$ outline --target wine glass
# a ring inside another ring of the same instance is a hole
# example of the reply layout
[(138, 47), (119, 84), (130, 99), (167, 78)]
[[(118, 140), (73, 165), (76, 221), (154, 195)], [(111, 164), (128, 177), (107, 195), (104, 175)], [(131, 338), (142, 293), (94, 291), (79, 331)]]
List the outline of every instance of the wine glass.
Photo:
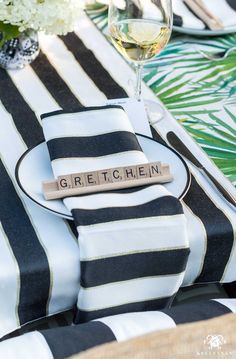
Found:
[(139, 102), (141, 99), (142, 70), (145, 63), (153, 59), (165, 47), (169, 40), (172, 28), (172, 21), (173, 17), (171, 0), (110, 0), (109, 6), (108, 19), (109, 32), (113, 43), (117, 49), (124, 57), (126, 59), (135, 65), (136, 69), (136, 82), (135, 97)]

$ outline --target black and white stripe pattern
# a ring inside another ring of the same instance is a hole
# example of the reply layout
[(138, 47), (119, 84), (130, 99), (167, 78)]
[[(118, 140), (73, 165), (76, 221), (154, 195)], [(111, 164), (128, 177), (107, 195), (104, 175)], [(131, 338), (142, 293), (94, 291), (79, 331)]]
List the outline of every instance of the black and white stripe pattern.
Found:
[[(190, 243), (190, 254), (184, 279), (183, 286), (187, 286), (193, 283), (222, 282), (229, 282), (234, 280), (233, 268), (235, 259), (235, 221), (236, 217), (235, 213), (235, 209), (228, 205), (221, 196), (216, 197), (216, 193), (207, 180), (201, 176), (191, 163), (188, 164), (192, 172), (190, 188), (183, 200), (184, 211), (187, 221), (188, 236)], [(158, 126), (154, 126), (153, 134), (155, 138), (164, 143), (168, 144), (168, 132), (176, 123), (170, 118), (168, 125), (165, 123), (158, 123)], [(198, 148), (194, 149), (194, 146), (186, 137), (185, 142), (200, 157), (201, 153)], [(175, 131), (181, 139), (183, 135), (184, 130), (178, 126)], [(209, 160), (203, 164), (208, 167)], [(221, 223), (219, 231), (218, 225)], [(217, 170), (215, 174), (217, 177)]]
[[(107, 97), (111, 92), (115, 98), (133, 94), (132, 81), (135, 82), (135, 74), (90, 20), (84, 15), (78, 25), (78, 29), (69, 46), (63, 38), (40, 34), (42, 54), (33, 64), (19, 71), (10, 71), (0, 70), (0, 152), (5, 176), (1, 178), (1, 194), (3, 187), (8, 195), (1, 198), (0, 255), (0, 337), (11, 332), (40, 315), (51, 315), (72, 308), (75, 304), (79, 286), (79, 252), (75, 238), (67, 222), (42, 210), (30, 201), (18, 190), (14, 175), (15, 164), (24, 151), (29, 147), (34, 146), (44, 138), (39, 119), (40, 114), (61, 109), (76, 110), (80, 105), (89, 106), (105, 104)], [(184, 212), (187, 219), (187, 228), (191, 251), (184, 279), (184, 286), (194, 283), (200, 275), (206, 258), (217, 253), (216, 270), (221, 260), (221, 255), (216, 247), (226, 239), (228, 258), (224, 255), (225, 270), (220, 272), (211, 268), (211, 276), (201, 275), (201, 280), (230, 282), (236, 279), (235, 269), (236, 253), (235, 239), (236, 229), (236, 214), (201, 175), (197, 170), (191, 167), (192, 173), (197, 182), (191, 184), (191, 195), (187, 196), (184, 204)], [(153, 132), (156, 137), (157, 130), (164, 139), (168, 131), (175, 131), (191, 149), (193, 153), (231, 193), (235, 193), (232, 187), (220, 172), (196, 145), (176, 121), (166, 111), (166, 120), (158, 123)], [(40, 249), (36, 263), (31, 258), (31, 247), (23, 244), (29, 237), (22, 235), (24, 229), (26, 233), (31, 233), (36, 244)], [(31, 295), (31, 285), (40, 272), (51, 274), (41, 284), (42, 288), (37, 291), (38, 299)], [(209, 213), (205, 214), (205, 202), (210, 201), (214, 209), (218, 210), (218, 221)], [(155, 96), (147, 87), (143, 85), (143, 97), (155, 100)], [(13, 196), (16, 200), (9, 218), (8, 199)], [(16, 233), (15, 220), (20, 227), (22, 212), (25, 228)], [(24, 249), (24, 253), (16, 253), (14, 245), (20, 242)], [(93, 64), (96, 60), (96, 68), (93, 72), (88, 70), (85, 63)], [(83, 51), (83, 59), (76, 56), (81, 46)], [(197, 209), (199, 186), (201, 190), (201, 200)], [(207, 249), (211, 241), (215, 243), (211, 248), (212, 253)], [(221, 232), (218, 240), (214, 242), (214, 236)], [(6, 219), (8, 228), (2, 226)], [(26, 278), (29, 285), (23, 285)], [(205, 265), (204, 272), (209, 272)], [(101, 73), (106, 80), (101, 79)], [(229, 250), (229, 243), (233, 244)], [(22, 301), (26, 299), (24, 307)]]
[[(228, 265), (231, 259), (232, 251), (234, 247), (235, 234), (234, 233), (234, 225), (230, 218), (233, 218), (235, 214), (234, 210), (227, 209), (227, 205), (222, 208), (217, 205), (214, 200), (214, 196), (211, 196), (202, 188), (198, 178), (192, 175), (190, 188), (183, 201), (185, 205), (185, 213), (189, 219), (189, 212), (195, 215), (202, 228), (202, 240), (195, 243), (194, 247), (191, 248), (192, 252), (190, 256), (190, 260), (185, 279), (187, 283), (189, 279), (188, 277), (195, 266), (194, 259), (201, 260), (198, 264), (198, 274), (195, 278), (194, 283), (218, 282), (223, 282), (225, 277), (225, 273), (228, 269)], [(189, 164), (193, 173), (196, 173), (196, 169)], [(220, 226), (221, 230), (216, 231), (217, 224)], [(201, 251), (201, 254), (196, 255), (196, 250)], [(198, 238), (201, 238), (200, 232), (198, 232)], [(193, 198), (195, 198), (196, 202), (193, 202)], [(194, 240), (190, 242), (194, 245)]]
[[(219, 19), (225, 28), (236, 27), (236, 0), (216, 0), (212, 1), (206, 0), (202, 0), (203, 4), (215, 17)], [(172, 0), (174, 15), (174, 25), (182, 27), (190, 28), (199, 30), (203, 30), (207, 27), (203, 20), (198, 17), (186, 4), (184, 0)]]
[(137, 313), (130, 313), (107, 317), (91, 322), (70, 327), (65, 327), (32, 332), (16, 338), (0, 343), (0, 357), (10, 359), (29, 359), (33, 358), (40, 359), (64, 359), (74, 354), (80, 353), (93, 347), (113, 341), (121, 342), (142, 335), (157, 331), (174, 328), (178, 325), (188, 323), (215, 318), (227, 314), (236, 312), (236, 299), (218, 299), (214, 300), (206, 301), (196, 303), (181, 305), (168, 310)]
[[(33, 319), (37, 319), (46, 315), (47, 302), (50, 289), (50, 272), (48, 260), (44, 249), (42, 245), (38, 240), (36, 233), (28, 217), (2, 162), (0, 162), (1, 187), (0, 212), (2, 232), (8, 238), (9, 244), (14, 255), (19, 268), (19, 278), (21, 289), (19, 293), (18, 315), (20, 323), (25, 323)], [(26, 269), (31, 267), (32, 263), (41, 270), (34, 272)], [(28, 295), (30, 295), (33, 305), (28, 306)], [(14, 216), (14, 226), (12, 226), (12, 216)], [(25, 249), (26, 247), (30, 253), (30, 257)], [(24, 238), (20, 242), (19, 238)], [(41, 297), (38, 296), (40, 292)]]
[[(81, 271), (81, 285), (78, 297), (78, 307), (77, 322), (83, 322), (100, 317), (128, 312), (159, 309), (170, 304), (172, 296), (177, 292), (182, 282), (189, 252), (185, 226), (185, 220), (180, 202), (166, 191), (164, 187), (155, 185), (129, 192), (123, 191), (63, 199), (66, 205), (72, 213), (79, 233), (79, 239)], [(63, 174), (79, 172), (146, 163), (147, 159), (140, 146), (129, 121), (123, 109), (111, 106), (86, 109), (76, 113), (68, 113), (60, 112), (48, 114), (42, 116), (44, 132), (52, 162), (52, 168), (56, 177)]]
[[(234, 265), (236, 258), (236, 246), (234, 245), (236, 238), (236, 218), (235, 209), (230, 207), (224, 199), (214, 190), (206, 179), (204, 179), (198, 171), (188, 163), (191, 168), (192, 176), (196, 179), (195, 184), (191, 184), (192, 193), (188, 197), (188, 204), (183, 202), (185, 215), (187, 218), (187, 223), (188, 237), (191, 250), (183, 285), (189, 285), (195, 282), (201, 273), (206, 256), (206, 251), (211, 240), (214, 239), (214, 233), (220, 232), (222, 240), (226, 237), (231, 244), (231, 249), (227, 259), (225, 256), (225, 269), (222, 276), (215, 275), (216, 272), (211, 270), (211, 278), (208, 282), (230, 282), (235, 280), (235, 274)], [(99, 33), (94, 25), (88, 19), (84, 19), (83, 23), (81, 22), (76, 33), (84, 43), (93, 53), (104, 67), (112, 74), (114, 81), (125, 88), (128, 94), (133, 93), (129, 86), (129, 79), (134, 79), (134, 73), (126, 65), (124, 61), (120, 61), (120, 56), (115, 54), (114, 48), (108, 45), (105, 53), (98, 50), (104, 46), (106, 41), (103, 35)], [(190, 137), (186, 133), (171, 115), (166, 113), (166, 120), (158, 122), (154, 127), (153, 132), (154, 137), (158, 132), (165, 140), (168, 131), (174, 131), (191, 149), (193, 153), (214, 176), (235, 196), (235, 190), (224, 177), (222, 173), (218, 170)], [(210, 201), (220, 217), (220, 225), (211, 214), (205, 210), (205, 202)], [(156, 99), (154, 95), (147, 87), (143, 86), (143, 94), (144, 98)], [(198, 193), (200, 187), (202, 195), (202, 201), (199, 203)], [(216, 258), (217, 244), (211, 256)], [(221, 255), (218, 253), (216, 263), (221, 262)], [(206, 219), (202, 220), (203, 213), (205, 213)], [(210, 227), (215, 229), (215, 231), (210, 231)], [(116, 72), (119, 65), (120, 71)], [(110, 61), (111, 56), (114, 61)], [(90, 27), (90, 31), (86, 30)], [(197, 212), (194, 209), (198, 208)]]
[[(0, 112), (0, 121), (2, 130), (0, 134), (1, 174), (1, 208), (0, 219), (1, 223), (0, 230), (0, 270), (1, 274), (0, 299), (0, 337), (16, 329), (30, 321), (68, 309), (74, 305), (79, 285), (78, 247), (67, 223), (41, 210), (19, 192), (14, 175), (15, 165), (18, 159), (28, 146), (34, 145), (43, 138), (41, 126), (27, 100), (19, 90), (14, 77), (2, 70), (0, 74), (1, 99)], [(63, 253), (65, 264), (61, 263), (55, 255), (57, 245)], [(63, 295), (63, 288), (67, 287), (67, 295)]]
[[(214, 282), (220, 282), (224, 275), (225, 270), (229, 261), (232, 249), (234, 245), (234, 238), (233, 227), (226, 214), (221, 209), (217, 208), (209, 197), (205, 195), (203, 190), (195, 179), (192, 176), (191, 187), (184, 200), (187, 206), (191, 206), (192, 212), (200, 218), (205, 228), (207, 235), (207, 246), (205, 249), (205, 255), (201, 270), (195, 281), (197, 283), (211, 282), (214, 277)], [(196, 196), (198, 197), (198, 201), (192, 204), (192, 197)], [(221, 230), (216, 232), (216, 223), (220, 226)]]

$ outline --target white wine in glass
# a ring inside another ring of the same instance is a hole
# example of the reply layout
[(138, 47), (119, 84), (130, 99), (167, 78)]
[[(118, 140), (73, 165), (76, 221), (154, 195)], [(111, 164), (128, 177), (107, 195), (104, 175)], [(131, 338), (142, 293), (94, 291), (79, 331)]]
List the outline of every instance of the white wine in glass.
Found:
[(137, 79), (135, 95), (136, 98), (139, 102), (141, 98), (141, 79), (142, 69), (145, 62), (149, 61), (162, 51), (168, 42), (170, 37), (172, 26), (172, 11), (171, 0), (110, 0), (108, 20), (109, 24), (109, 30), (113, 43), (120, 53), (129, 61), (135, 63), (137, 74)]

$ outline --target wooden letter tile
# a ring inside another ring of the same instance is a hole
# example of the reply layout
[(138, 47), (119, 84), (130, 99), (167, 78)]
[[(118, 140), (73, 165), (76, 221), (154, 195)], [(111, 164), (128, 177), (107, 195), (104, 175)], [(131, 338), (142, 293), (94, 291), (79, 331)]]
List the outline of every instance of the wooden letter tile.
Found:
[(120, 167), (118, 168), (114, 168), (110, 170), (112, 179), (112, 182), (118, 182), (124, 180), (125, 176), (124, 172), (124, 168)]
[(161, 175), (161, 163), (159, 162), (153, 162), (155, 163), (151, 163), (149, 164), (150, 172), (151, 177), (156, 177)]
[(170, 169), (168, 164), (161, 164), (161, 162), (155, 162), (147, 164), (141, 164), (136, 166), (116, 167), (118, 168), (105, 169), (83, 173), (74, 173), (70, 175), (59, 176), (57, 181), (47, 181), (43, 183), (43, 188), (45, 199), (49, 200), (63, 198), (73, 196), (109, 191), (142, 186), (150, 184), (160, 183), (164, 183), (172, 181), (173, 177), (170, 173)]
[(72, 177), (72, 184), (73, 188), (84, 187), (86, 183), (85, 180), (84, 174), (73, 174)]
[(141, 165), (138, 165), (137, 168), (137, 178), (145, 178), (150, 177), (150, 175), (149, 164), (145, 164)]
[(109, 169), (104, 169), (106, 170), (102, 170), (98, 171), (98, 175), (99, 183), (101, 184), (105, 184), (112, 183), (112, 179), (111, 170)]
[(92, 186), (97, 185), (99, 184), (99, 180), (97, 171), (92, 171), (94, 172), (88, 172), (84, 174), (86, 186)]
[(132, 180), (137, 178), (137, 170), (136, 166), (126, 166), (128, 167), (124, 168), (125, 178), (125, 180)]
[(59, 190), (64, 190), (73, 188), (72, 187), (72, 179), (71, 175), (65, 175), (63, 176), (58, 176), (58, 186)]

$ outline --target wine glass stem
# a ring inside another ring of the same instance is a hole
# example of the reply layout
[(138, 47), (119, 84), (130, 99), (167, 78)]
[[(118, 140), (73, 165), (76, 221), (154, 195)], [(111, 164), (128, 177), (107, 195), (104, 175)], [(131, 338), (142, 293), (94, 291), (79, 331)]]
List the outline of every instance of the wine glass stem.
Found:
[(135, 65), (136, 67), (136, 82), (135, 97), (137, 101), (141, 101), (141, 97), (142, 83), (142, 76), (143, 64), (141, 63)]

